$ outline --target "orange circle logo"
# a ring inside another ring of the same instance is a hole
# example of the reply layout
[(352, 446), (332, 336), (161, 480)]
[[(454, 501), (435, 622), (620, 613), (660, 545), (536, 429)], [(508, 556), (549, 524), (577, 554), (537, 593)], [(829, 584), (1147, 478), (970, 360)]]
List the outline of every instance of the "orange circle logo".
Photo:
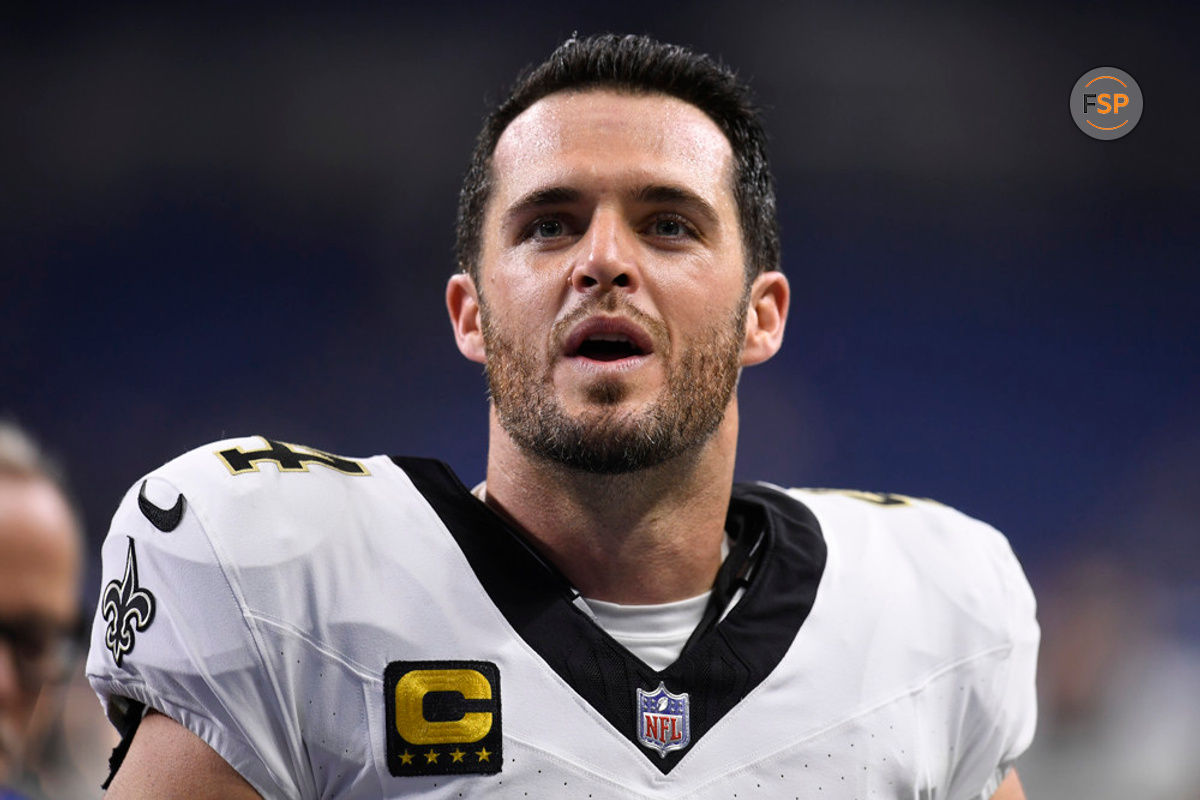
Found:
[(1111, 140), (1125, 136), (1139, 123), (1143, 108), (1143, 100), (1140, 88), (1134, 79), (1125, 71), (1112, 67), (1100, 67), (1086, 72), (1076, 83), (1070, 96), (1070, 112), (1077, 126), (1086, 134), (1096, 139)]

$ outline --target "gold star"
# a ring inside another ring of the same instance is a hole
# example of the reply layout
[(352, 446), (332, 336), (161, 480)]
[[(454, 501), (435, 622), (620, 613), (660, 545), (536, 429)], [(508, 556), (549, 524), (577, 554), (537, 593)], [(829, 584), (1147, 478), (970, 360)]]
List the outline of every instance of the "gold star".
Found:
[(432, 764), (437, 763), (438, 753), (432, 750), (424, 754), (428, 764)]
[(449, 754), (452, 756), (452, 763), (462, 762), (465, 753), (457, 748)]
[(476, 751), (476, 754), (480, 762), (488, 761), (491, 754), (485, 747), (479, 751)]
[(411, 764), (413, 757), (407, 750), (400, 755), (401, 763), (405, 765)]

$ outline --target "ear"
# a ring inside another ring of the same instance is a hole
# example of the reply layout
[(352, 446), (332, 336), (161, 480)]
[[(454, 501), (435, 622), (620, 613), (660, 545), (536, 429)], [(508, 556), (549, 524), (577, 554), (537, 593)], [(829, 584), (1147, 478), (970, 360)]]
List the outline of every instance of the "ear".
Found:
[(479, 363), (486, 363), (486, 354), (482, 331), (481, 312), (477, 290), (471, 276), (463, 271), (452, 276), (448, 282), (446, 292), (446, 304), (458, 348), (467, 359)]
[(754, 281), (751, 287), (746, 324), (746, 334), (741, 363), (745, 367), (765, 362), (781, 348), (790, 299), (790, 289), (786, 276), (777, 270), (761, 273)]

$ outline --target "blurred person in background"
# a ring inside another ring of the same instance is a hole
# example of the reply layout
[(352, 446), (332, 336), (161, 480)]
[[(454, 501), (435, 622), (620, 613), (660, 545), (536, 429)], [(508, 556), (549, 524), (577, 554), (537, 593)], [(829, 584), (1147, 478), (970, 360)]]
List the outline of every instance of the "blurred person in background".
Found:
[[(65, 782), (41, 773), (52, 764), (67, 760), (54, 756), (55, 742), (62, 744), (60, 717), (72, 674), (81, 670), (80, 600), (83, 542), (80, 521), (66, 495), (59, 470), (46, 458), (32, 439), (14, 424), (0, 420), (0, 788), (0, 800), (49, 797), (47, 785)], [(103, 718), (93, 702), (74, 716)]]

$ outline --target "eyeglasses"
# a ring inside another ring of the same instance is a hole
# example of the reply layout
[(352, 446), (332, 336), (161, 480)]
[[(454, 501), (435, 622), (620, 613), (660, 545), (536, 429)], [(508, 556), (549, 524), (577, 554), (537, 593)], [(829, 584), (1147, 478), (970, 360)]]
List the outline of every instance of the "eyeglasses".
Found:
[(22, 688), (26, 690), (37, 690), (47, 683), (65, 681), (82, 653), (86, 627), (82, 619), (72, 626), (64, 626), (36, 618), (0, 619), (0, 647), (8, 646)]

